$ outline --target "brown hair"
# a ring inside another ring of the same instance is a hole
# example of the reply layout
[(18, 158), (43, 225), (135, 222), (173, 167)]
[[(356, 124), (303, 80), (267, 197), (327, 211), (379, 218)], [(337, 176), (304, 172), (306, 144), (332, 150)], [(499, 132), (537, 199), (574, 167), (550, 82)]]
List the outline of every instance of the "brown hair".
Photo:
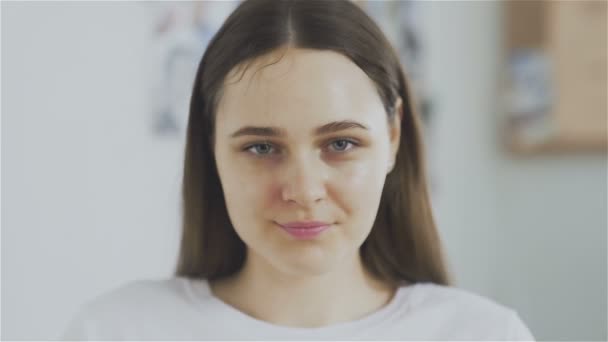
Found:
[(246, 246), (235, 232), (228, 215), (213, 152), (214, 116), (226, 77), (234, 69), (246, 68), (253, 60), (285, 46), (335, 51), (349, 58), (373, 80), (390, 121), (397, 114), (394, 105), (399, 97), (403, 100), (403, 112), (401, 141), (394, 168), (387, 176), (375, 222), (369, 235), (360, 248), (363, 263), (369, 271), (385, 282), (395, 285), (406, 283), (427, 282), (448, 285), (449, 277), (443, 259), (440, 240), (432, 215), (428, 192), (421, 134), (421, 125), (410, 96), (404, 73), (396, 53), (379, 28), (357, 5), (347, 0), (247, 0), (240, 4), (227, 19), (211, 41), (199, 65), (192, 93), (186, 140), (183, 182), (183, 231), (176, 275), (213, 280), (231, 275), (242, 267), (246, 254)]

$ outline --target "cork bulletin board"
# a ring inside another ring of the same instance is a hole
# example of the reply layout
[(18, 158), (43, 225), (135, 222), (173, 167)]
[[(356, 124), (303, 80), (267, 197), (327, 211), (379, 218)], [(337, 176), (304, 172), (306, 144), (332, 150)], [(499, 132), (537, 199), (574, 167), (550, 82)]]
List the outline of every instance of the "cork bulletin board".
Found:
[(552, 152), (593, 152), (604, 153), (608, 150), (607, 125), (607, 99), (608, 95), (607, 78), (608, 71), (607, 44), (607, 21), (608, 1), (505, 1), (506, 63), (506, 103), (507, 113), (505, 133), (506, 143), (511, 151), (521, 154)]

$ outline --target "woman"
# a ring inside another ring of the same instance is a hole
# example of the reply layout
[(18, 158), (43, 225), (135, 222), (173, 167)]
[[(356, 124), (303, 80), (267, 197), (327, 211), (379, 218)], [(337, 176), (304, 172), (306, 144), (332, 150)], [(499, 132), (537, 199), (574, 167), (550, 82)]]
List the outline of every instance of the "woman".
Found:
[(430, 208), (419, 123), (398, 58), (376, 24), (351, 1), (277, 0), (246, 0), (233, 12), (211, 42), (200, 63), (192, 93), (186, 145), (183, 185), (183, 232), (176, 278), (140, 281), (121, 287), (90, 302), (72, 323), (65, 337), (80, 339), (306, 339), (531, 340), (532, 336), (515, 311), (484, 298), (450, 286)]

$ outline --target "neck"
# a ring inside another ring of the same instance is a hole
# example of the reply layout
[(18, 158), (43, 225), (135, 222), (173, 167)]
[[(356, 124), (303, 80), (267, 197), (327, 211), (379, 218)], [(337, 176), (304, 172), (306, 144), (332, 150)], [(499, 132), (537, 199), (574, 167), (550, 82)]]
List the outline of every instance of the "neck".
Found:
[(355, 320), (363, 317), (383, 307), (391, 300), (395, 290), (367, 272), (358, 253), (333, 271), (319, 275), (307, 276), (288, 274), (278, 271), (261, 258), (249, 252), (243, 269), (230, 278), (214, 282), (211, 286), (213, 294), (230, 305), (255, 318), (275, 324), (296, 327), (317, 327)]

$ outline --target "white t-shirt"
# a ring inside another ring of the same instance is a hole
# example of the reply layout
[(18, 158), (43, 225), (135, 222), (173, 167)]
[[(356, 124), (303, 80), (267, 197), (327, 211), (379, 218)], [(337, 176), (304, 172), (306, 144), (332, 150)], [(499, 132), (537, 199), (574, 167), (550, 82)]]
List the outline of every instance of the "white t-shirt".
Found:
[(104, 294), (87, 303), (73, 319), (61, 339), (66, 340), (260, 340), (534, 340), (533, 336), (515, 311), (486, 298), (458, 288), (438, 285), (431, 283), (418, 283), (400, 288), (390, 302), (380, 309), (358, 320), (317, 328), (296, 328), (277, 325), (256, 319), (227, 304), (213, 295), (207, 281), (178, 277), (162, 280), (144, 280), (133, 282)]

